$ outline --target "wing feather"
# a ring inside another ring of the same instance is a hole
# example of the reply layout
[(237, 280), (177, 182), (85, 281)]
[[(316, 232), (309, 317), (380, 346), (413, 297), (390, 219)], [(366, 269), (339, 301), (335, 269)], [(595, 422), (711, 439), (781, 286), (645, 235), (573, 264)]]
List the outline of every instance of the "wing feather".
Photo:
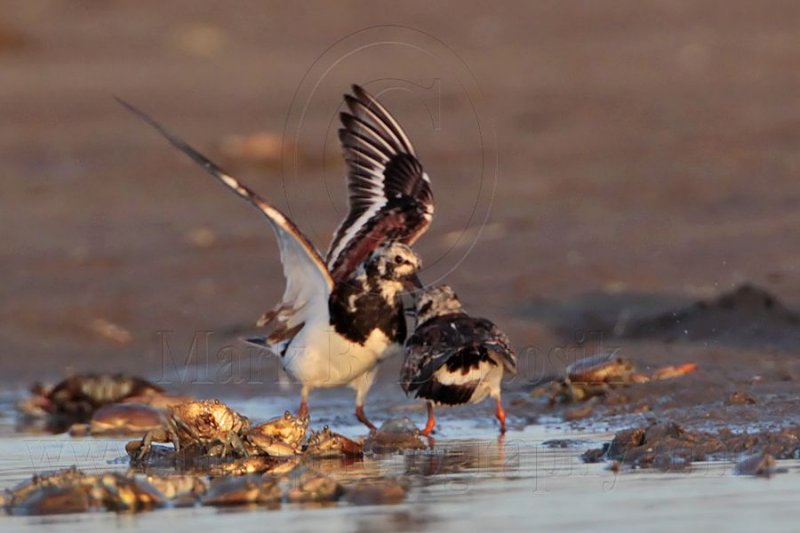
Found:
[(321, 256), (310, 241), (285, 214), (264, 200), (249, 188), (227, 173), (180, 138), (173, 134), (149, 116), (125, 101), (117, 99), (122, 105), (156, 130), (174, 146), (202, 167), (209, 174), (260, 210), (267, 219), (276, 234), (286, 282), (286, 286), (281, 303), (263, 316), (259, 323), (276, 322), (275, 331), (266, 339), (273, 344), (277, 344), (296, 334), (311, 314), (328, 312), (328, 301), (334, 282)]
[[(359, 86), (354, 86), (352, 95), (344, 95), (348, 111), (340, 114), (342, 125), (339, 135), (348, 169), (348, 192), (350, 211), (336, 231), (326, 256), (326, 262), (334, 280), (345, 278), (377, 247), (390, 240), (411, 244), (427, 229), (433, 214), (433, 198), (428, 177), (416, 156), (413, 146), (396, 119), (372, 96)], [(401, 218), (405, 218), (405, 226), (397, 227), (381, 220), (388, 216), (395, 222)], [(381, 234), (380, 229), (390, 226), (394, 229), (391, 235)]]

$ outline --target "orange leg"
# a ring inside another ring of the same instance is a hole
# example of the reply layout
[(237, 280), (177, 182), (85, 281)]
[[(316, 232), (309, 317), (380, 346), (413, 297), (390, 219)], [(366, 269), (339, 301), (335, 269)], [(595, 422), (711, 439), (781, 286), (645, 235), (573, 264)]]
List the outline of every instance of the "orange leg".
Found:
[(371, 430), (377, 430), (376, 426), (366, 417), (364, 410), (363, 405), (357, 405), (356, 408), (355, 414), (357, 418), (360, 422), (366, 426)]
[(427, 410), (428, 416), (425, 428), (419, 433), (424, 436), (429, 436), (433, 431), (436, 423), (435, 418), (433, 404), (429, 402), (427, 404)]
[(506, 414), (504, 409), (502, 405), (501, 399), (498, 397), (496, 400), (496, 416), (500, 424), (500, 430), (501, 434), (506, 433)]
[(305, 418), (309, 416), (308, 401), (310, 390), (307, 386), (303, 386), (301, 390), (301, 401), (300, 406), (298, 412), (298, 418)]

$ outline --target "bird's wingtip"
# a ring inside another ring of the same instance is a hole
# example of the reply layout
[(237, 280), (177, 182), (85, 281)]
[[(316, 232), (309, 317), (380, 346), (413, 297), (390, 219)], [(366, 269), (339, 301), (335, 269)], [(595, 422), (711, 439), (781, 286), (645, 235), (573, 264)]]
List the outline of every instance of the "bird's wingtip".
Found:
[(252, 337), (243, 338), (242, 340), (247, 343), (250, 344), (263, 347), (268, 347), (267, 337), (263, 336), (256, 336)]

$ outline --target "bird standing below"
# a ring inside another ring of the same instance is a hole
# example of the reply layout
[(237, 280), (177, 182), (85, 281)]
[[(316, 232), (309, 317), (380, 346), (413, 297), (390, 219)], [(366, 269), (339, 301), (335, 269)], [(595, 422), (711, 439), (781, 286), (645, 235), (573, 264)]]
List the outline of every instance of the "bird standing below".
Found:
[(420, 260), (409, 246), (427, 229), (433, 215), (433, 200), (428, 176), (423, 170), (407, 137), (396, 121), (375, 98), (358, 86), (353, 86), (353, 95), (345, 95), (348, 111), (341, 114), (342, 127), (339, 132), (348, 169), (349, 213), (336, 231), (325, 262), (310, 241), (287, 216), (144, 113), (121, 101), (124, 106), (160, 132), (169, 142), (205, 169), (208, 173), (255, 206), (266, 216), (277, 237), (286, 284), (282, 301), (261, 317), (257, 325), (273, 327), (268, 335), (246, 340), (281, 356), (284, 370), (302, 385), (299, 416), (308, 415), (308, 397), (311, 389), (348, 386), (356, 390), (356, 417), (366, 426), (375, 428), (363, 412), (365, 397), (374, 380), (379, 362), (402, 351), (402, 345), (407, 335), (400, 293), (421, 287), (417, 276)]
[(428, 419), (422, 434), (429, 435), (435, 428), (434, 406), (451, 406), (478, 403), (488, 396), (494, 398), (496, 403), (496, 415), (503, 433), (506, 429), (506, 418), (501, 399), (501, 381), (505, 369), (515, 374), (517, 359), (507, 337), (489, 320), (467, 315), (450, 286), (442, 285), (423, 290), (417, 299), (416, 306), (417, 326), (405, 344), (405, 358), (401, 372), (401, 385), (407, 394), (414, 392), (416, 397), (427, 400)]

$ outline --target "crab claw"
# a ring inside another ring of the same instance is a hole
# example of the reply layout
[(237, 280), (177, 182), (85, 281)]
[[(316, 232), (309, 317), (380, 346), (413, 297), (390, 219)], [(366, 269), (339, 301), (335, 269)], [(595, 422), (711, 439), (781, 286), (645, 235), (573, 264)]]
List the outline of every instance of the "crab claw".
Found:
[(694, 363), (685, 363), (685, 364), (663, 367), (657, 370), (652, 374), (651, 379), (656, 380), (672, 379), (673, 378), (680, 377), (698, 370), (698, 366)]

